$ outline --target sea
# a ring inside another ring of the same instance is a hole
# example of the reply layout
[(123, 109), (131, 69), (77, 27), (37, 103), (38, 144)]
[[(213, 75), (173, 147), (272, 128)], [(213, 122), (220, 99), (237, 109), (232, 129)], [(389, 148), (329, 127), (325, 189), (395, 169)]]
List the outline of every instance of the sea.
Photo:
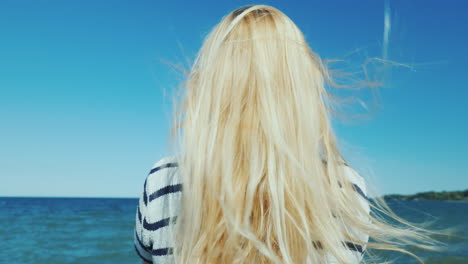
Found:
[[(55, 198), (15, 197), (0, 197), (0, 263), (43, 263), (47, 264), (62, 263), (141, 263), (133, 246), (133, 237), (137, 199), (105, 198)], [(424, 221), (434, 221), (432, 226), (437, 229), (444, 228), (452, 228), (456, 230), (452, 236), (436, 237), (442, 242), (446, 244), (446, 250), (442, 252), (430, 252), (407, 248), (430, 264), (436, 263), (449, 264), (468, 264), (468, 202), (413, 200), (388, 200), (391, 209), (402, 218), (413, 223)], [(418, 263), (416, 259), (404, 254), (395, 254), (382, 252), (374, 252), (382, 260), (393, 260), (397, 263)]]

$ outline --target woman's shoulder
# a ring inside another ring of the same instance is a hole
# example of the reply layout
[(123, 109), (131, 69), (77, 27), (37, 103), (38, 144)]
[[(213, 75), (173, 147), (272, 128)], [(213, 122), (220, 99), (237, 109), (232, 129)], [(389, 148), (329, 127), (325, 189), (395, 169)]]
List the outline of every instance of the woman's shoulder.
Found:
[(180, 194), (182, 190), (182, 186), (178, 171), (178, 164), (175, 156), (166, 156), (156, 161), (153, 165), (146, 179), (145, 188), (144, 192), (146, 197), (145, 200), (147, 202), (148, 214), (148, 218), (154, 222), (160, 221), (162, 217), (172, 217), (175, 213), (173, 207), (178, 208), (178, 205), (172, 205), (176, 200), (180, 199)]
[(357, 187), (365, 194), (367, 194), (367, 190), (366, 183), (365, 179), (357, 172), (358, 171), (349, 165), (350, 164), (345, 163), (343, 166), (343, 167), (345, 174), (351, 182), (352, 183)]
[(154, 198), (162, 192), (166, 192), (169, 188), (176, 188), (172, 186), (179, 186), (180, 182), (180, 178), (178, 174), (178, 164), (176, 156), (166, 156), (154, 162), (146, 178), (146, 182), (145, 187), (147, 193), (154, 193), (153, 197), (149, 198)]
[(177, 167), (178, 165), (177, 156), (173, 155), (169, 156), (165, 156), (157, 160), (152, 166), (149, 174), (154, 173), (159, 170), (166, 168), (173, 167)]

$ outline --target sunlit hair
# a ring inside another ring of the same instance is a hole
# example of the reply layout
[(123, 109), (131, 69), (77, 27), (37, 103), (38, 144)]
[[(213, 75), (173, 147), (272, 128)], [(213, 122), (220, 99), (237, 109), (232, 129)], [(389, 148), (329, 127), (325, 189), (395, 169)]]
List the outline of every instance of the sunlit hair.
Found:
[[(365, 250), (375, 249), (399, 251), (412, 255), (421, 261), (416, 255), (403, 249), (403, 245), (412, 245), (426, 249), (437, 249), (437, 243), (429, 236), (430, 231), (415, 226), (396, 216), (381, 197), (365, 201), (372, 210), (369, 216), (362, 204), (363, 200), (345, 174), (346, 168), (353, 170), (340, 152), (330, 121), (330, 95), (325, 88), (327, 83), (332, 82), (329, 72), (320, 58), (308, 45), (303, 34), (290, 18), (276, 8), (265, 5), (251, 5), (237, 9), (225, 16), (207, 36), (182, 86), (185, 90), (174, 117), (173, 136), (178, 142), (177, 159), (183, 190), (181, 209), (173, 230), (174, 256), (176, 263), (289, 263), (326, 263), (327, 256), (333, 255), (340, 263), (349, 263), (349, 249), (342, 244), (344, 240), (363, 246)], [(348, 230), (354, 230), (368, 235), (374, 242), (360, 239)], [(387, 220), (388, 216), (402, 225), (396, 225)]]

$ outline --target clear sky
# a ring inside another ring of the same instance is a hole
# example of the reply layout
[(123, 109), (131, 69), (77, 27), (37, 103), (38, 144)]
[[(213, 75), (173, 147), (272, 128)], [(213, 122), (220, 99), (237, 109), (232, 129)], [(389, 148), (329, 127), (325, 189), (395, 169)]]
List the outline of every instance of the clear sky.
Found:
[[(171, 101), (162, 91), (175, 88), (181, 76), (166, 65), (159, 62), (161, 58), (186, 65), (186, 57), (192, 60), (204, 37), (225, 14), (242, 5), (256, 3), (249, 1), (87, 1), (2, 0), (0, 8), (0, 196), (58, 196), (137, 197), (142, 189), (143, 182), (151, 166), (164, 154), (170, 125)], [(310, 46), (324, 59), (345, 58), (359, 66), (366, 57), (385, 56), (394, 61), (410, 64), (412, 68), (392, 67), (386, 78), (386, 85), (380, 89), (381, 105), (370, 121), (354, 123), (334, 122), (337, 134), (346, 147), (345, 154), (358, 166), (368, 166), (373, 171), (376, 183), (383, 193), (410, 193), (433, 190), (458, 190), (468, 188), (468, 80), (468, 17), (466, 13), (468, 2), (452, 0), (442, 1), (389, 1), (387, 12), (390, 27), (384, 28), (385, 2), (376, 0), (356, 1), (289, 1), (260, 1), (277, 7), (290, 17), (304, 33)]]

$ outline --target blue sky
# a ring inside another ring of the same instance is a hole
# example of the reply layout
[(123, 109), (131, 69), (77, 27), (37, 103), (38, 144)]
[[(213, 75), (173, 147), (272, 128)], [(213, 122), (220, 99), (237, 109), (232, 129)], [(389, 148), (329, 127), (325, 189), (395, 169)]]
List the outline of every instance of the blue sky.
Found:
[[(5, 0), (0, 3), (0, 129), (0, 196), (58, 196), (137, 197), (150, 167), (165, 153), (170, 123), (171, 99), (163, 91), (174, 89), (181, 77), (169, 67), (159, 62), (161, 58), (186, 65), (186, 57), (192, 59), (202, 43), (203, 38), (224, 15), (237, 7), (255, 2), (246, 1), (42, 1)], [(468, 188), (468, 105), (467, 68), (468, 54), (468, 21), (466, 1), (400, 1), (389, 1), (390, 27), (387, 50), (388, 59), (413, 66), (392, 68), (386, 72), (386, 85), (380, 89), (381, 104), (370, 121), (350, 123), (334, 122), (336, 133), (343, 142), (344, 152), (357, 167), (370, 168), (377, 188), (384, 193), (410, 193), (433, 190), (458, 190)], [(384, 33), (384, 1), (329, 1), (262, 1), (280, 9), (294, 21), (304, 33), (310, 46), (324, 59), (345, 58), (358, 67), (367, 57), (382, 56)]]

